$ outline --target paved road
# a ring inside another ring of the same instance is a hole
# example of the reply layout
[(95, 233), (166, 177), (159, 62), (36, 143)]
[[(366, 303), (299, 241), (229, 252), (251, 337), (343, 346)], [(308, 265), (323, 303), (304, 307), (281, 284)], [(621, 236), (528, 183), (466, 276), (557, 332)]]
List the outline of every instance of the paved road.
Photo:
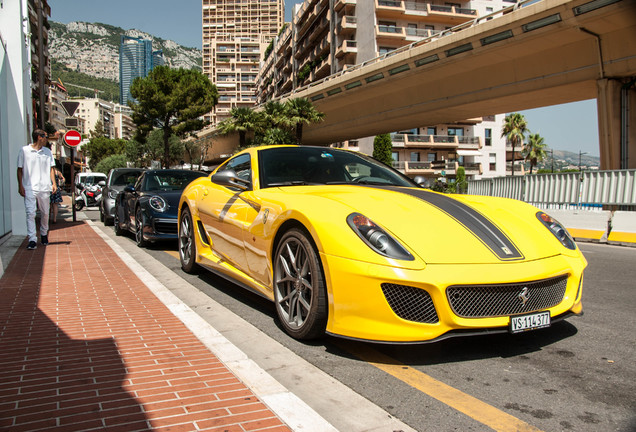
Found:
[[(546, 431), (636, 431), (636, 313), (636, 249), (586, 243), (578, 244), (589, 261), (584, 284), (584, 315), (556, 324), (552, 328), (522, 335), (499, 335), (455, 339), (418, 346), (383, 345), (351, 342), (329, 337), (311, 344), (300, 343), (288, 337), (276, 324), (274, 308), (270, 303), (210, 274), (193, 276), (183, 273), (176, 258), (176, 244), (162, 243), (140, 252), (147, 253), (211, 298), (239, 316), (285, 347), (419, 431), (541, 430)], [(247, 344), (240, 346), (251, 358), (261, 355), (258, 349)], [(294, 379), (281, 372), (277, 379), (292, 388)], [(116, 239), (128, 248), (134, 243), (131, 236)], [(98, 214), (90, 210), (84, 213), (98, 222)], [(304, 401), (312, 394), (311, 389), (298, 389), (305, 392)], [(314, 404), (320, 405), (319, 393)], [(113, 228), (103, 228), (110, 235)]]

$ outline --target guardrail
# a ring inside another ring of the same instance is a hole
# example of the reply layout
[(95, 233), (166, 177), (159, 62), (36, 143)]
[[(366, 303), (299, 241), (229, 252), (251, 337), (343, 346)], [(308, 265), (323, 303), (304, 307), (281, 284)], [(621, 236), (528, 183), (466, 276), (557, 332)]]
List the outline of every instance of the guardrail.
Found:
[(521, 200), (543, 208), (582, 208), (593, 209), (605, 206), (619, 206), (624, 209), (636, 211), (636, 169), (629, 170), (594, 171), (548, 174), (540, 174), (509, 177), (501, 177), (468, 181), (468, 194), (493, 196), (511, 198)]

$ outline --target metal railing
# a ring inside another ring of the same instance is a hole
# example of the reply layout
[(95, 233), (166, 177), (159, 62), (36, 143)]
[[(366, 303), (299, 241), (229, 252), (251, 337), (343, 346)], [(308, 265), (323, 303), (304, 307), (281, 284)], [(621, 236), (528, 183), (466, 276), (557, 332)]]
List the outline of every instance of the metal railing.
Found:
[(628, 207), (632, 210), (636, 210), (636, 169), (629, 170), (591, 171), (550, 174), (541, 174), (510, 177), (501, 177), (468, 181), (468, 194), (493, 196), (511, 198), (521, 200), (540, 207), (563, 208), (575, 207), (584, 208), (599, 208), (603, 206), (615, 206)]

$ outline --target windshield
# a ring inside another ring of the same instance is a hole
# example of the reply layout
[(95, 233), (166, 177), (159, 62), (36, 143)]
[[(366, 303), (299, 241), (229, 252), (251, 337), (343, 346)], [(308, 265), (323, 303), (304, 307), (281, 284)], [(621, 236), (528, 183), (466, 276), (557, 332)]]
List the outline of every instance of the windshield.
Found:
[(291, 146), (259, 150), (260, 183), (262, 188), (280, 186), (322, 184), (368, 184), (418, 187), (410, 179), (389, 167), (365, 155), (357, 153), (330, 148), (314, 147), (300, 147)]
[(112, 186), (125, 186), (129, 184), (134, 184), (142, 171), (126, 171), (120, 172), (115, 174), (114, 178), (112, 180)]
[(158, 171), (154, 173), (147, 173), (145, 181), (145, 191), (175, 191), (182, 190), (191, 182), (195, 179), (206, 175), (207, 174), (195, 171), (170, 171), (167, 170), (163, 171)]

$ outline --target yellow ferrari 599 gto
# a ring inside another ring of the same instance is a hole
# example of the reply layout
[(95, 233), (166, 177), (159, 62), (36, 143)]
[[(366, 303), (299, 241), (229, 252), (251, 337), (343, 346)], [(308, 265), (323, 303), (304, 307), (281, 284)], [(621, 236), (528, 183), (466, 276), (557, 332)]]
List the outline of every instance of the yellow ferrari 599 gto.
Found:
[(208, 176), (197, 179), (185, 188), (179, 204), (179, 252), (182, 269), (192, 273), (202, 266), (272, 300), (284, 330), (295, 339), (309, 339), (328, 334), (354, 339), (393, 342), (419, 342), (437, 340), (452, 336), (496, 332), (522, 332), (550, 326), (554, 322), (582, 312), (581, 296), (585, 259), (566, 230), (557, 221), (535, 207), (516, 200), (478, 196), (439, 194), (423, 188), (398, 172), (363, 154), (331, 148), (300, 146), (273, 146), (248, 149), (235, 155)]

